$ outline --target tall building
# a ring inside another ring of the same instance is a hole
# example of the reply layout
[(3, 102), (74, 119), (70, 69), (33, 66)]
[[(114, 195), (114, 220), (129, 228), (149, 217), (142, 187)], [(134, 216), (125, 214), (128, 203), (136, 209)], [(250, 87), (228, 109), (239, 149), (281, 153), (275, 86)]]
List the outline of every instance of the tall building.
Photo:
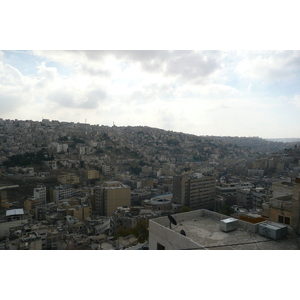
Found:
[(191, 175), (173, 176), (173, 202), (178, 203), (176, 204), (187, 206), (194, 210), (199, 209), (203, 209), (214, 210), (215, 206), (215, 177), (211, 176), (207, 176), (197, 173)]
[(50, 188), (50, 194), (51, 202), (59, 203), (58, 202), (59, 200), (68, 199), (72, 197), (73, 195), (73, 190), (72, 186), (68, 185), (63, 185), (65, 186), (60, 185), (62, 186), (56, 186), (52, 188)]
[(105, 183), (101, 186), (95, 187), (95, 207), (97, 213), (103, 216), (111, 216), (116, 209), (121, 206), (131, 206), (131, 190), (129, 186), (122, 184), (118, 181), (110, 181)]
[(46, 204), (46, 187), (42, 185), (40, 185), (36, 188), (34, 188), (33, 194), (33, 198), (35, 198), (39, 199), (39, 205), (40, 205)]

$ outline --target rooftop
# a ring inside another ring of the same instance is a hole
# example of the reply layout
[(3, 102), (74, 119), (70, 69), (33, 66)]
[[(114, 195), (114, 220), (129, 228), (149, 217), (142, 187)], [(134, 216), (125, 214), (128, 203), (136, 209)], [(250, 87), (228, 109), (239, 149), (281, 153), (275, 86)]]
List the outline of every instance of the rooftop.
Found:
[(24, 215), (24, 210), (22, 209), (14, 209), (10, 210), (7, 210), (6, 212), (6, 216), (20, 215)]
[[(183, 238), (189, 239), (195, 245), (199, 244), (199, 247), (188, 247), (185, 249), (201, 249), (232, 250), (298, 250), (299, 248), (300, 237), (289, 227), (288, 233), (287, 237), (276, 240), (271, 239), (263, 236), (258, 233), (259, 224), (253, 224), (238, 219), (238, 228), (229, 232), (225, 232), (220, 229), (220, 221), (229, 218), (227, 216), (206, 210), (197, 210), (192, 212), (176, 214), (172, 216), (177, 221), (177, 225), (171, 224), (171, 230), (170, 227), (170, 223), (167, 217), (161, 217), (150, 221), (153, 222), (158, 223), (164, 227), (166, 231), (170, 230), (177, 233)], [(181, 232), (183, 230), (186, 236), (182, 236)]]

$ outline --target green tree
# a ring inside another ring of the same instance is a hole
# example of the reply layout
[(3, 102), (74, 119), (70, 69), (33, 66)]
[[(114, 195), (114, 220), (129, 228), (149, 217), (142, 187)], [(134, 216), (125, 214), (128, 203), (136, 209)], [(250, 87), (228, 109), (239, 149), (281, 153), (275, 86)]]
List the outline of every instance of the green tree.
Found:
[(183, 206), (179, 211), (179, 213), (182, 213), (191, 211), (191, 208), (187, 206)]
[(221, 207), (220, 213), (226, 215), (228, 215), (229, 216), (235, 212), (233, 208), (225, 204)]
[(137, 175), (139, 175), (139, 173), (143, 170), (139, 167), (131, 167), (131, 172)]
[(132, 228), (132, 232), (137, 239), (139, 243), (143, 243), (147, 241), (149, 236), (148, 225), (148, 220), (139, 220), (134, 228)]

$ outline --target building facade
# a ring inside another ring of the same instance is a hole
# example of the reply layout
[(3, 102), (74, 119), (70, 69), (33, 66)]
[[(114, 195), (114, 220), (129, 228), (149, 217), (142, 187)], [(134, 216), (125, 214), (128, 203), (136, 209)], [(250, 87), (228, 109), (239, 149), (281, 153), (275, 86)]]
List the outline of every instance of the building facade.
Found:
[(197, 173), (190, 176), (185, 175), (179, 176), (174, 176), (173, 181), (173, 202), (182, 205), (190, 207), (192, 210), (201, 209), (215, 210), (215, 177), (211, 176), (205, 176), (201, 174)]
[(129, 186), (122, 184), (118, 181), (111, 181), (103, 184), (103, 186), (99, 186), (95, 188), (95, 208), (97, 213), (103, 216), (111, 216), (116, 209), (121, 206), (131, 206), (131, 190)]

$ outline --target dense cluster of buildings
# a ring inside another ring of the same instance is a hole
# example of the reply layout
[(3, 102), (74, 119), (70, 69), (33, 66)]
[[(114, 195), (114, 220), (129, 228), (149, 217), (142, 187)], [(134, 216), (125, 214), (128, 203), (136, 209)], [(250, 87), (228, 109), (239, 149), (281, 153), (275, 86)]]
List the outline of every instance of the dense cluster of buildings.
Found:
[[(249, 229), (260, 242), (259, 231), (266, 222), (273, 222), (271, 226), (288, 226), (285, 237), (298, 233), (299, 209), (300, 147), (295, 143), (290, 147), (283, 148), (283, 143), (277, 143), (275, 148), (284, 149), (273, 153), (257, 152), (257, 147), (264, 148), (262, 139), (252, 138), (256, 151), (238, 144), (226, 143), (226, 138), (202, 137), (145, 127), (113, 127), (43, 120), (42, 122), (0, 119), (0, 249), (136, 249), (142, 244), (136, 231), (144, 221), (149, 225), (149, 249), (217, 248), (217, 244), (207, 244), (209, 238), (224, 245), (234, 244), (239, 232), (245, 244), (250, 237), (246, 233)], [(238, 227), (231, 233), (232, 239), (225, 238), (224, 232), (216, 229), (229, 215), (237, 221)], [(179, 224), (169, 227), (168, 215), (173, 215)], [(161, 239), (160, 234), (169, 239), (165, 244)], [(268, 142), (266, 148), (270, 149), (272, 142)], [(246, 143), (248, 139), (242, 139), (240, 143)], [(208, 240), (201, 239), (206, 233)], [(268, 248), (271, 244), (261, 242)], [(207, 221), (204, 229), (201, 224)], [(193, 230), (189, 221), (195, 225)], [(183, 229), (186, 235), (180, 234)]]

